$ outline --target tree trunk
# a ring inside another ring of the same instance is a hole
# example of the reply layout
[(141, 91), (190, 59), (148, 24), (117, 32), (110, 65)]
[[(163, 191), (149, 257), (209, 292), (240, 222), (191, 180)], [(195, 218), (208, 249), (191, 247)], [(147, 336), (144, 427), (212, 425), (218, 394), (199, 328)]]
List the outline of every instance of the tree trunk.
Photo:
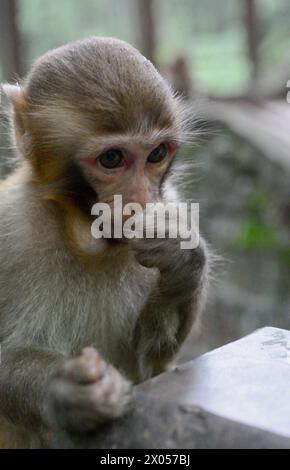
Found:
[(5, 81), (13, 81), (19, 76), (21, 76), (23, 71), (21, 58), (19, 33), (17, 23), (17, 0), (0, 0), (0, 58), (2, 75), (1, 79)]
[(155, 64), (156, 29), (155, 12), (155, 4), (154, 0), (133, 0), (134, 2), (136, 13), (136, 18), (137, 42), (137, 46), (144, 56)]
[(248, 57), (250, 61), (252, 70), (252, 76), (254, 80), (257, 77), (258, 73), (259, 60), (258, 51), (258, 46), (257, 23), (257, 6), (255, 0), (242, 0), (244, 5), (244, 12), (243, 19), (247, 37), (247, 43)]

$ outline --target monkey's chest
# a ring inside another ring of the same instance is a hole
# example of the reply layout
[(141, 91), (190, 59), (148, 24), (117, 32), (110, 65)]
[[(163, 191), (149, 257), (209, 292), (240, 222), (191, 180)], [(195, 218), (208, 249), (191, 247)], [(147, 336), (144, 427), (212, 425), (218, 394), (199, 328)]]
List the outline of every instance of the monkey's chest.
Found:
[(79, 332), (76, 344), (71, 338), (71, 344), (76, 352), (87, 345), (94, 345), (104, 358), (123, 371), (128, 375), (135, 375), (132, 371), (135, 367), (135, 354), (132, 344), (133, 334), (137, 320), (151, 293), (157, 282), (157, 271), (137, 266), (124, 270), (113, 276), (105, 275), (90, 279), (81, 295), (83, 300), (78, 305), (77, 322), (73, 330)]

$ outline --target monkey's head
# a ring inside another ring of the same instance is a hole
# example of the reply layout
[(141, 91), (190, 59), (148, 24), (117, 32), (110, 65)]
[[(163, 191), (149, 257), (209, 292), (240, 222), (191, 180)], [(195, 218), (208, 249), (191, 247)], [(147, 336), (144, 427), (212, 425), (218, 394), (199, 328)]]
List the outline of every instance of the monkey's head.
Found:
[(72, 43), (49, 52), (37, 61), (21, 86), (4, 85), (4, 89), (13, 106), (13, 120), (15, 141), (19, 152), (24, 155), (32, 170), (34, 182), (45, 187), (55, 184), (55, 188), (85, 211), (90, 211), (92, 203), (99, 201), (111, 203), (115, 194), (122, 194), (124, 203), (137, 202), (143, 205), (147, 202), (153, 202), (160, 197), (160, 188), (178, 146), (184, 139), (189, 118), (186, 109), (151, 63), (134, 48), (122, 41), (110, 38), (94, 37)]

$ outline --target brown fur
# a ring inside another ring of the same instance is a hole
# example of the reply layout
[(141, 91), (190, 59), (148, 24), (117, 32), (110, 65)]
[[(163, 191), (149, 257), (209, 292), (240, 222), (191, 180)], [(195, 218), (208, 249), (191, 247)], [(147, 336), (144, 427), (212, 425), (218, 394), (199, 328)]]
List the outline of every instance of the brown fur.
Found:
[[(121, 41), (110, 38), (89, 38), (49, 52), (37, 61), (20, 87), (3, 86), (12, 103), (11, 119), (15, 143), (22, 160), (17, 170), (0, 187), (1, 246), (0, 251), (0, 339), (2, 347), (2, 362), (0, 366), (0, 405), (6, 437), (0, 432), (0, 447), (44, 445), (50, 433), (58, 429), (80, 432), (95, 429), (98, 424), (122, 415), (130, 403), (131, 382), (138, 382), (164, 370), (176, 354), (192, 326), (198, 325), (206, 294), (208, 269), (206, 244), (202, 241), (196, 250), (180, 250), (179, 239), (144, 239), (115, 241), (95, 240), (91, 237), (91, 205), (98, 201), (112, 204), (114, 194), (121, 194), (126, 202), (139, 202), (143, 207), (147, 202), (168, 200), (165, 177), (174, 157), (173, 149), (188, 138), (188, 112), (150, 62), (131, 46)], [(135, 161), (126, 171), (110, 172), (93, 165), (95, 156), (106, 148), (123, 148)], [(159, 165), (147, 165), (149, 153), (161, 143), (166, 143), (167, 152), (165, 162)], [(23, 429), (27, 429), (27, 440), (23, 439)], [(93, 167), (85, 163), (91, 158)]]

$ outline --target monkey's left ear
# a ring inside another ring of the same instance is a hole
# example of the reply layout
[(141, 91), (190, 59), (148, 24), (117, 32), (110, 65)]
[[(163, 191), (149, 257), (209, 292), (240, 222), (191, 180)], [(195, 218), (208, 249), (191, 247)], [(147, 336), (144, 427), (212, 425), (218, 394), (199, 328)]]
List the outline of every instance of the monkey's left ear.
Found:
[(25, 132), (24, 118), (27, 107), (27, 101), (24, 95), (24, 93), (21, 87), (17, 85), (3, 84), (2, 88), (5, 94), (9, 100), (13, 108), (13, 117), (15, 137), (18, 144)]

